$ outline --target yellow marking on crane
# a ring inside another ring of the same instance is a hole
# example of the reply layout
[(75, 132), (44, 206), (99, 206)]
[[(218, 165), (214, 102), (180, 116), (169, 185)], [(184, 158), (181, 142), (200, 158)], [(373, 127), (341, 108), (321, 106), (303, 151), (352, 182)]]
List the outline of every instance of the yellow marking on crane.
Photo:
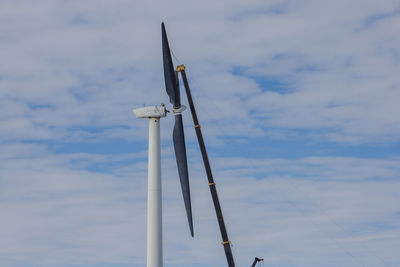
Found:
[(182, 64), (183, 65), (178, 65), (176, 69), (176, 71), (180, 72), (181, 71), (185, 70), (185, 66)]

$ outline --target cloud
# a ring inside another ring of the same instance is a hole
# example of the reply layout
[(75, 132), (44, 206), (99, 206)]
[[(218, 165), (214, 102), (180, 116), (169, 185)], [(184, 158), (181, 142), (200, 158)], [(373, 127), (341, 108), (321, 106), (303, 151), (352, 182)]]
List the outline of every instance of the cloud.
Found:
[[(42, 1), (2, 1), (0, 5), (0, 172), (0, 208), (3, 220), (0, 229), (0, 262), (2, 266), (58, 266), (112, 264), (144, 266), (145, 258), (146, 157), (147, 121), (134, 119), (131, 108), (169, 102), (163, 85), (160, 40), (160, 22), (165, 21), (176, 64), (185, 63), (196, 106), (214, 170), (225, 216), (238, 265), (249, 264), (255, 255), (264, 257), (267, 264), (282, 266), (387, 266), (400, 262), (395, 249), (399, 239), (399, 159), (397, 150), (400, 130), (398, 117), (400, 44), (397, 29), (399, 24), (398, 1), (299, 1), (216, 1), (212, 2), (152, 1)], [(196, 238), (192, 240), (188, 237), (171, 143), (172, 116), (162, 120), (165, 259), (167, 266), (188, 266), (188, 261), (202, 266), (223, 266), (225, 260), (193, 130), (186, 130), (193, 195)], [(193, 125), (187, 111), (184, 121), (186, 126)]]
[[(67, 137), (82, 126), (95, 125), (103, 127), (120, 126), (132, 128), (132, 115), (128, 112), (132, 107), (168, 101), (163, 92), (159, 46), (159, 15), (166, 18), (173, 51), (188, 65), (188, 75), (193, 84), (193, 91), (205, 121), (218, 119), (231, 135), (265, 134), (270, 127), (293, 131), (304, 129), (329, 129), (330, 133), (321, 136), (335, 142), (367, 142), (371, 140), (396, 140), (399, 133), (396, 102), (399, 92), (397, 77), (398, 67), (398, 39), (394, 31), (398, 18), (395, 12), (396, 1), (386, 1), (384, 5), (366, 1), (347, 3), (342, 2), (323, 4), (317, 1), (304, 1), (296, 4), (289, 1), (274, 1), (268, 4), (257, 1), (244, 4), (239, 1), (230, 2), (229, 7), (223, 3), (203, 4), (180, 4), (178, 10), (162, 3), (151, 5), (118, 1), (111, 4), (104, 2), (94, 5), (89, 2), (83, 4), (43, 1), (38, 4), (4, 2), (1, 51), (4, 62), (0, 70), (2, 79), (1, 90), (3, 125), (7, 125), (2, 137), (6, 139), (42, 139)], [(286, 83), (287, 91), (276, 91), (267, 83), (257, 83), (258, 77), (270, 77)], [(362, 31), (356, 30), (375, 15), (381, 18)], [(209, 100), (217, 112), (204, 112), (210, 109)], [(237, 121), (247, 119), (245, 128)], [(201, 94), (209, 95), (211, 100), (202, 99)], [(236, 68), (241, 70), (240, 74), (231, 72)], [(375, 14), (391, 14), (384, 17)], [(251, 117), (257, 113), (257, 119)], [(260, 119), (264, 127), (259, 126)]]
[[(217, 158), (215, 176), (226, 221), (234, 248), (237, 264), (249, 264), (253, 256), (264, 256), (269, 264), (290, 264), (320, 266), (328, 261), (331, 265), (354, 266), (367, 262), (372, 266), (382, 266), (382, 262), (394, 263), (399, 261), (395, 253), (388, 249), (398, 240), (398, 180), (393, 177), (399, 174), (397, 160), (367, 160), (348, 158), (336, 158), (315, 157), (296, 160), (273, 159)], [(104, 262), (115, 264), (143, 264), (145, 259), (146, 168), (146, 154), (110, 156), (98, 154), (65, 154), (53, 155), (42, 145), (10, 144), (1, 146), (2, 151), (11, 152), (2, 155), (1, 168), (1, 211), (3, 215), (2, 232), (2, 266), (13, 266), (20, 264), (49, 265), (78, 264), (92, 266)], [(219, 233), (206, 180), (199, 161), (191, 166), (192, 194), (196, 233), (194, 241), (189, 238), (173, 156), (166, 151), (163, 163), (165, 262), (173, 266), (190, 262), (202, 264), (224, 264), (223, 252), (219, 245)], [(109, 171), (88, 171), (87, 166), (98, 164)], [(260, 178), (252, 178), (255, 172), (259, 174)]]

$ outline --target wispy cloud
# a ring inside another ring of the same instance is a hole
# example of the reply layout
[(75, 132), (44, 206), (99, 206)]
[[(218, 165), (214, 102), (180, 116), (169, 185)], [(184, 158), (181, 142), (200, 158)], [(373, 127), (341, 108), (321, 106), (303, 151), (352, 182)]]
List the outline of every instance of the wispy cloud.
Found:
[[(400, 40), (397, 29), (400, 22), (398, 1), (282, 1), (269, 1), (135, 2), (123, 0), (111, 1), (43, 1), (1, 1), (0, 8), (0, 208), (3, 215), (0, 225), (0, 265), (5, 266), (93, 266), (119, 264), (144, 266), (145, 256), (146, 158), (147, 122), (134, 119), (131, 108), (168, 102), (162, 78), (160, 38), (160, 21), (166, 22), (172, 49), (180, 62), (185, 64), (212, 162), (238, 264), (249, 264), (254, 255), (264, 256), (269, 264), (280, 266), (393, 266), (400, 262), (396, 248), (399, 238), (399, 160), (398, 147), (400, 130), (399, 85)], [(165, 260), (171, 266), (188, 266), (188, 262), (204, 266), (222, 266), (225, 260), (218, 242), (219, 234), (195, 141), (194, 130), (186, 129), (196, 225), (196, 239), (190, 240), (184, 227), (185, 222), (170, 140), (172, 121), (168, 117), (162, 121), (165, 228)], [(185, 115), (185, 125), (191, 125), (190, 117)]]
[[(387, 250), (398, 240), (398, 178), (398, 160), (363, 160), (355, 158), (335, 158), (315, 157), (296, 160), (272, 159), (221, 158), (217, 160), (215, 174), (225, 214), (239, 264), (247, 264), (254, 254), (265, 256), (270, 264), (292, 264), (318, 266), (323, 262), (330, 261), (325, 265), (358, 266), (367, 262), (373, 266), (382, 266), (381, 258), (390, 263), (398, 262), (397, 254)], [(0, 147), (10, 154), (2, 157), (1, 166), (2, 188), (1, 192), (2, 232), (2, 264), (9, 265), (34, 263), (40, 265), (84, 264), (89, 267), (101, 262), (128, 263), (144, 263), (146, 188), (146, 158), (144, 153), (136, 163), (132, 161), (135, 155), (108, 156), (91, 154), (52, 155), (44, 146), (15, 144)], [(221, 252), (217, 241), (218, 231), (206, 182), (200, 163), (191, 164), (193, 201), (196, 226), (196, 237), (194, 241), (190, 241), (184, 226), (185, 219), (173, 159), (171, 154), (163, 163), (164, 209), (166, 262), (172, 264), (191, 262), (214, 265), (221, 260)], [(108, 173), (86, 170), (86, 166), (94, 163), (101, 164), (108, 169)], [(259, 178), (253, 178), (256, 172)]]

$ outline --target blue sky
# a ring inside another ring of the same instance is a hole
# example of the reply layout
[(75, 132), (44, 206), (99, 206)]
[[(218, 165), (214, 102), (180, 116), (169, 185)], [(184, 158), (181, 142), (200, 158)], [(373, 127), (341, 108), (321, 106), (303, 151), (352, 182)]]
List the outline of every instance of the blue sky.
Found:
[[(147, 158), (147, 121), (134, 118), (132, 108), (168, 102), (162, 71), (160, 22), (165, 21), (172, 50), (181, 63), (185, 64), (214, 173), (237, 266), (249, 266), (256, 255), (265, 258), (265, 266), (323, 267), (352, 266), (399, 266), (400, 260), (397, 249), (400, 239), (400, 107), (397, 102), (400, 97), (400, 39), (398, 32), (400, 3), (396, 1), (364, 1), (271, 0), (182, 2), (178, 1), (63, 1), (59, 0), (17, 1), (3, 0), (0, 4), (0, 175), (0, 266), (104, 267), (145, 266)], [(164, 260), (166, 267), (184, 266), (203, 267), (226, 266), (218, 228), (191, 119), (188, 111), (184, 117), (190, 172), (194, 219), (195, 239), (189, 237), (171, 140), (173, 120), (170, 115), (161, 122), (163, 188)]]

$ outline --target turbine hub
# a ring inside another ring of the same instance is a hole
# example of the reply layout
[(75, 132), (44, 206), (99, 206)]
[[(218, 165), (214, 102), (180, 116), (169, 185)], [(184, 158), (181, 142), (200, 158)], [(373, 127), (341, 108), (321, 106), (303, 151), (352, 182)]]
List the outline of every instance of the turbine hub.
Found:
[(174, 115), (182, 114), (183, 111), (186, 110), (186, 106), (182, 105), (178, 108), (172, 107), (172, 112), (173, 110)]

